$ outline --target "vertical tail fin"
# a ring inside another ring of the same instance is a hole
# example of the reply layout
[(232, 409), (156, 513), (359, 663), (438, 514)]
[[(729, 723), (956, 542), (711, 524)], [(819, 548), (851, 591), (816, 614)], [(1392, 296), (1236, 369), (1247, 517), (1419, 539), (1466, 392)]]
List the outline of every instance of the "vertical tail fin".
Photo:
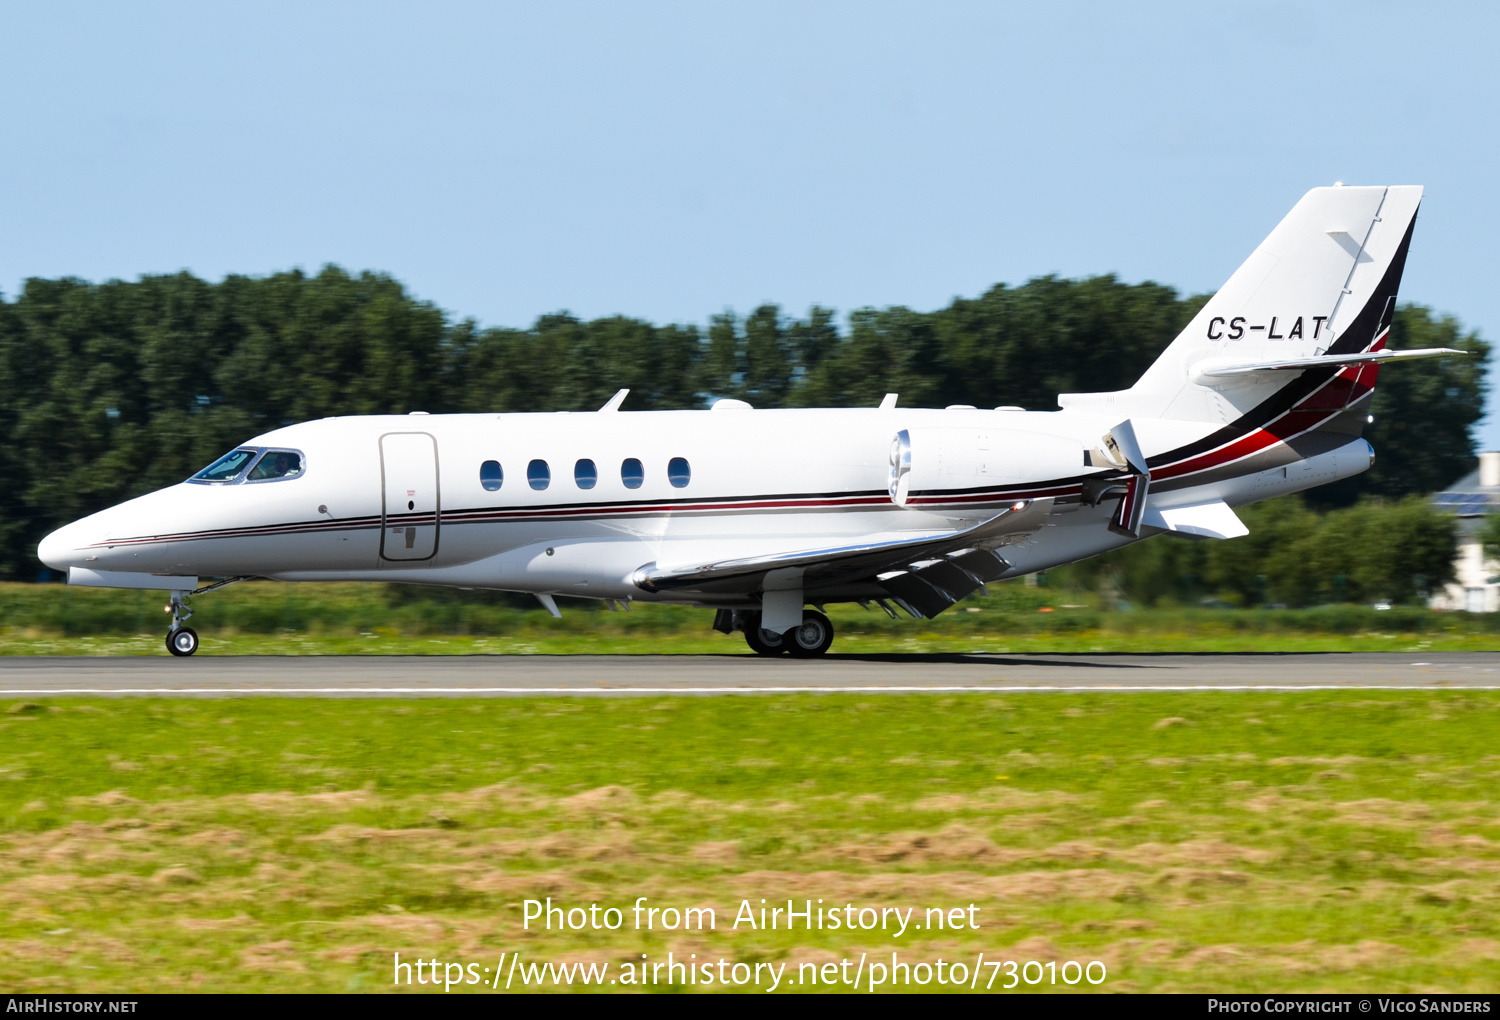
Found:
[[(1268, 373), (1231, 376), (1209, 374), (1214, 366), (1234, 361), (1269, 361), (1351, 354), (1384, 347), (1423, 189), (1417, 186), (1317, 188), (1307, 193), (1130, 390), (1113, 393), (1061, 395), (1060, 406), (1109, 414), (1219, 422), (1255, 428), (1261, 423), (1248, 421), (1308, 373)], [(1350, 370), (1345, 405), (1372, 389), (1378, 365)]]

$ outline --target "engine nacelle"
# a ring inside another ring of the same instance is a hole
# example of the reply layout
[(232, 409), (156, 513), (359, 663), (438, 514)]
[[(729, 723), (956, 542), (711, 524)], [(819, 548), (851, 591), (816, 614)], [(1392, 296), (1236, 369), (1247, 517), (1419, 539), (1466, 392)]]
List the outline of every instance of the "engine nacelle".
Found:
[(907, 429), (895, 434), (890, 452), (889, 492), (893, 501), (904, 508), (915, 497), (948, 496), (1078, 477), (1084, 464), (1084, 445), (1078, 440), (1051, 434), (1008, 428), (986, 429), (935, 427)]

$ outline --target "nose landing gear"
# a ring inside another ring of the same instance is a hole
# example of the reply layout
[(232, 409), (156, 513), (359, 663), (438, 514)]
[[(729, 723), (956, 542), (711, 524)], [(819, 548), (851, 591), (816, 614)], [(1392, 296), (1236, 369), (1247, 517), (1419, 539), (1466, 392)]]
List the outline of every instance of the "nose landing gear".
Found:
[(166, 639), (167, 650), (175, 657), (191, 656), (198, 650), (199, 642), (197, 631), (183, 624), (194, 615), (190, 602), (191, 597), (254, 578), (250, 575), (223, 578), (193, 590), (173, 590), (170, 594), (170, 601), (164, 610), (172, 615), (172, 621)]
[(195, 630), (190, 627), (184, 626), (184, 622), (194, 614), (189, 601), (194, 592), (188, 591), (171, 591), (169, 606), (164, 608), (172, 615), (172, 622), (166, 638), (166, 646), (171, 654), (178, 657), (190, 656), (196, 652), (199, 646), (199, 639)]

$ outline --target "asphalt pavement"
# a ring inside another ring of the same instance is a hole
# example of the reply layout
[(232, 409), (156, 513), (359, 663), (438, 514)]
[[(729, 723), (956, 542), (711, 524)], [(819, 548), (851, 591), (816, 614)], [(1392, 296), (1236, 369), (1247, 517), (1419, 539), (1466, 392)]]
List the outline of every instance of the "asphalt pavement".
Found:
[(817, 693), (1137, 691), (1359, 689), (1500, 689), (1500, 652), (1445, 653), (1131, 654), (931, 654), (831, 655), (819, 660), (767, 659), (749, 655), (407, 656), (286, 656), (0, 657), (0, 697), (63, 695), (227, 696), (242, 695), (362, 696), (693, 695), (813, 692)]

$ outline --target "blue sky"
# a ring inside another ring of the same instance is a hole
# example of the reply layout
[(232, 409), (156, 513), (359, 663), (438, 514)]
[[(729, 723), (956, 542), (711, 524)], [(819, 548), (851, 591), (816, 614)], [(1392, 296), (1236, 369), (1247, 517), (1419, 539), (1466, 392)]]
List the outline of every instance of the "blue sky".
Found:
[[(815, 302), (841, 310), (899, 303), (923, 310), (1045, 273), (1151, 279), (1191, 292), (1215, 290), (1307, 188), (1330, 183), (1421, 183), (1428, 188), (1401, 297), (1453, 313), (1491, 340), (1500, 335), (1493, 237), (1500, 233), (1500, 63), (1493, 59), (1500, 5), (1352, 3), (694, 3), (23, 3), (0, 0), (0, 290), (13, 296), (26, 276), (110, 278), (187, 269), (210, 279), (326, 264), (387, 271), (449, 312), (488, 324), (525, 325), (549, 310), (689, 322), (771, 301), (798, 315)], [(1500, 448), (1500, 402), (1478, 432), (1484, 448)]]

